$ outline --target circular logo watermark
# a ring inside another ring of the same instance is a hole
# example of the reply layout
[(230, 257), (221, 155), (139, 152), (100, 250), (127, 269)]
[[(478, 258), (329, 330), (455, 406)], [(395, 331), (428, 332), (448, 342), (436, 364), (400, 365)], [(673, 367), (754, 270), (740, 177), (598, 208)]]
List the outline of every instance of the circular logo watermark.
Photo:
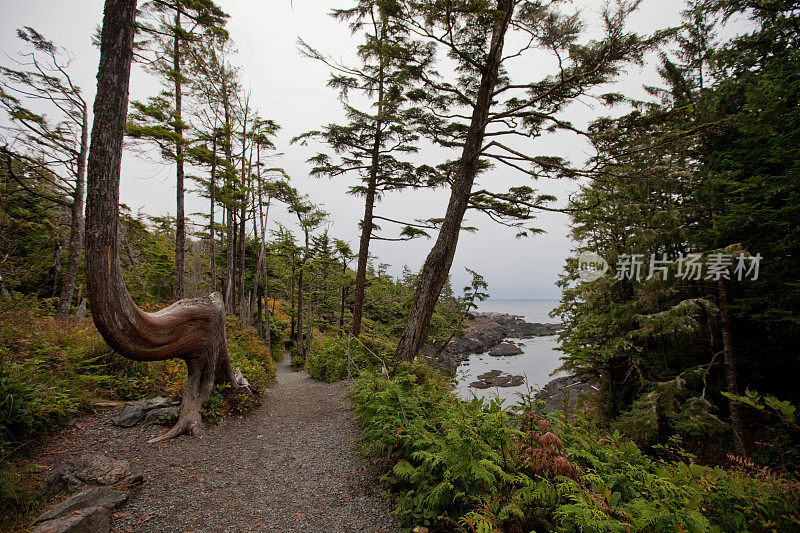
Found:
[(596, 253), (585, 251), (578, 256), (578, 274), (581, 280), (589, 282), (594, 281), (600, 278), (609, 270), (609, 266), (605, 259)]

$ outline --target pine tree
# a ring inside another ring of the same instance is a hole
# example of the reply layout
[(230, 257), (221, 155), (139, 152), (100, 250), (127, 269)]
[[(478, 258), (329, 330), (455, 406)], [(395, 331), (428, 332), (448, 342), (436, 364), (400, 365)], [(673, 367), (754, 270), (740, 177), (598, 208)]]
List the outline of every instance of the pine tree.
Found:
[[(312, 175), (334, 177), (356, 173), (361, 183), (350, 188), (349, 194), (364, 195), (364, 216), (362, 220), (354, 294), (352, 330), (353, 335), (360, 335), (370, 242), (377, 239), (405, 240), (426, 234), (419, 224), (410, 224), (375, 215), (374, 208), (382, 192), (429, 185), (436, 171), (428, 165), (417, 166), (400, 158), (418, 151), (419, 134), (410, 127), (406, 94), (432, 59), (432, 49), (409, 40), (406, 31), (393, 15), (399, 6), (393, 2), (362, 0), (353, 8), (333, 11), (332, 16), (342, 21), (348, 21), (353, 35), (363, 39), (357, 51), (362, 64), (354, 67), (343, 65), (301, 41), (301, 51), (306, 56), (324, 63), (334, 70), (328, 85), (338, 90), (348, 119), (346, 124), (330, 124), (320, 130), (309, 132), (292, 141), (317, 139), (328, 145), (335, 155), (322, 152), (308, 160), (313, 164)], [(374, 219), (403, 224), (399, 238), (387, 238), (374, 234), (378, 227)], [(348, 98), (354, 91), (368, 97), (371, 108), (364, 110), (350, 104)]]
[[(531, 178), (559, 176), (573, 177), (578, 173), (563, 160), (554, 157), (529, 155), (526, 148), (515, 148), (510, 139), (531, 139), (555, 130), (578, 132), (578, 128), (559, 117), (561, 111), (578, 97), (613, 78), (625, 63), (639, 60), (651, 43), (623, 29), (626, 18), (637, 4), (620, 2), (616, 11), (605, 10), (603, 17), (605, 35), (603, 39), (580, 45), (581, 25), (578, 16), (561, 14), (556, 4), (502, 0), (487, 2), (425, 0), (404, 2), (403, 22), (409, 33), (440, 47), (450, 60), (456, 62), (456, 74), (452, 80), (443, 79), (430, 70), (425, 72), (425, 87), (415, 96), (420, 108), (418, 123), (440, 144), (460, 150), (458, 158), (442, 166), (452, 193), (436, 241), (423, 265), (407, 324), (398, 344), (395, 361), (413, 360), (425, 340), (432, 314), (451, 267), (467, 209), (478, 210), (503, 223), (520, 229), (553, 199), (524, 184), (502, 192), (474, 188), (477, 176), (493, 163), (503, 165)], [(552, 54), (559, 66), (556, 71), (537, 80), (513, 81), (505, 66), (514, 58), (527, 56), (536, 50)], [(513, 51), (504, 50), (509, 31), (522, 35), (525, 43)]]
[[(17, 36), (30, 48), (21, 54), (15, 66), (0, 67), (0, 106), (7, 112), (12, 124), (8, 131), (13, 139), (12, 145), (1, 148), (6, 157), (6, 170), (22, 188), (39, 195), (46, 194), (36, 187), (30, 188), (27, 175), (41, 176), (48, 175), (55, 177), (55, 189), (45, 195), (46, 199), (70, 210), (70, 231), (68, 241), (67, 269), (61, 285), (57, 317), (63, 320), (69, 316), (75, 289), (83, 246), (85, 182), (89, 140), (89, 108), (81, 93), (81, 89), (73, 81), (68, 71), (70, 54), (47, 39), (33, 28), (26, 27), (17, 31)], [(60, 268), (60, 243), (54, 267)], [(46, 112), (35, 112), (41, 109), (41, 104), (45, 104)], [(22, 165), (16, 172), (14, 162)], [(55, 294), (57, 286), (55, 278), (53, 288)]]
[(176, 219), (174, 300), (181, 300), (185, 294), (184, 279), (186, 240), (184, 199), (185, 193), (185, 147), (190, 142), (187, 135), (189, 127), (185, 120), (183, 96), (187, 78), (185, 72), (187, 48), (197, 41), (200, 33), (222, 34), (227, 15), (211, 0), (159, 0), (145, 3), (143, 7), (146, 21), (139, 25), (150, 37), (149, 47), (155, 58), (148, 66), (170, 89), (156, 97), (151, 97), (146, 104), (135, 102), (131, 103), (136, 111), (131, 117), (131, 124), (128, 130), (130, 136), (155, 142), (159, 147), (164, 158), (176, 163)]

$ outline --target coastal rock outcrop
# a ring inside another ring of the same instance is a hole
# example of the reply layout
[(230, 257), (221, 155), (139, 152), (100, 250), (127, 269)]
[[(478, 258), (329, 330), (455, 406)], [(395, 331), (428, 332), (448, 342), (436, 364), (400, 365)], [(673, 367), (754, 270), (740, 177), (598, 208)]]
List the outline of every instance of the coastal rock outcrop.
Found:
[(503, 342), (494, 347), (489, 350), (488, 355), (496, 357), (505, 356), (509, 356), (518, 355), (524, 353), (522, 349), (515, 344), (508, 342)]
[(454, 372), (460, 363), (468, 358), (470, 354), (487, 352), (491, 350), (496, 352), (489, 355), (513, 355), (522, 353), (518, 346), (504, 342), (507, 338), (522, 339), (554, 335), (563, 328), (560, 324), (546, 323), (528, 323), (521, 317), (509, 314), (497, 313), (477, 313), (468, 321), (463, 337), (453, 338), (443, 349), (430, 345), (422, 349), (422, 355), (428, 358), (436, 366)]
[(470, 383), (470, 387), (481, 389), (486, 389), (492, 387), (515, 387), (524, 384), (524, 376), (505, 373), (499, 370), (491, 370), (491, 371), (478, 375), (476, 381)]

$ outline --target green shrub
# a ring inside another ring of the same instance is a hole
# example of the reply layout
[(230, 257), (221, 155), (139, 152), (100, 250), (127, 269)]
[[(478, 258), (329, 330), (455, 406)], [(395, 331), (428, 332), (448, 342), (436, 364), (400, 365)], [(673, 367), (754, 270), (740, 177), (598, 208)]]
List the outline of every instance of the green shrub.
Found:
[(363, 435), (367, 450), (383, 461), (385, 481), (397, 497), (397, 511), (407, 527), (423, 525), (464, 532), (492, 531), (791, 531), (800, 529), (800, 484), (762, 472), (753, 476), (742, 470), (725, 470), (684, 462), (657, 461), (647, 456), (632, 442), (616, 434), (605, 437), (565, 421), (562, 414), (541, 416), (541, 404), (528, 395), (507, 409), (500, 400), (462, 402), (451, 392), (449, 382), (422, 365), (403, 365), (392, 380), (371, 372), (363, 372), (351, 397), (364, 424)]
[[(314, 339), (310, 352), (305, 363), (305, 367), (311, 377), (321, 381), (334, 382), (342, 380), (348, 377), (347, 342), (347, 335), (339, 333), (332, 333), (320, 340)], [(375, 339), (362, 335), (358, 340), (350, 339), (350, 354), (351, 358), (350, 371), (351, 375), (356, 376), (363, 370), (381, 370), (384, 361), (390, 361), (394, 350), (394, 345), (385, 341)]]
[(259, 339), (257, 332), (253, 327), (243, 325), (239, 319), (228, 317), (226, 325), (226, 329), (230, 362), (233, 368), (239, 368), (244, 376), (252, 386), (259, 390), (273, 382), (275, 377), (275, 363), (270, 353), (270, 349)]

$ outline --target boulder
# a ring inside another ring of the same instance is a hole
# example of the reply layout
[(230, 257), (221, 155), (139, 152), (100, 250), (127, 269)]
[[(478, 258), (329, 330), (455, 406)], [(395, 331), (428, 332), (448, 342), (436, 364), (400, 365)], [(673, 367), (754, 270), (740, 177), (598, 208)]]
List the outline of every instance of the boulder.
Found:
[(178, 414), (178, 406), (170, 406), (148, 410), (144, 418), (144, 423), (149, 424), (170, 423), (176, 421)]
[(137, 403), (130, 403), (125, 406), (120, 414), (112, 417), (112, 423), (118, 426), (127, 428), (136, 425), (144, 419), (147, 411), (144, 405)]
[(470, 387), (481, 389), (486, 389), (492, 387), (515, 387), (524, 384), (524, 377), (520, 375), (513, 375), (497, 370), (492, 370), (478, 376), (478, 380), (470, 383)]
[(167, 408), (173, 406), (172, 402), (168, 399), (159, 396), (151, 399), (147, 401), (145, 405), (145, 409), (149, 411), (150, 410), (162, 408)]
[(101, 454), (84, 454), (71, 464), (57, 469), (42, 492), (42, 497), (48, 498), (60, 492), (73, 492), (82, 488), (86, 485), (101, 485), (134, 484), (141, 483), (143, 476), (133, 471), (128, 461), (113, 459)]
[(518, 355), (524, 353), (518, 346), (512, 343), (508, 342), (503, 342), (491, 348), (488, 353), (491, 356), (507, 356)]
[(118, 506), (128, 499), (129, 493), (112, 489), (108, 487), (91, 487), (68, 498), (40, 516), (34, 523), (34, 525), (53, 520), (73, 514), (76, 511), (80, 511), (85, 514), (86, 510), (93, 508), (110, 509)]
[(124, 460), (113, 459), (101, 454), (84, 454), (73, 463), (72, 468), (76, 477), (90, 484), (107, 485), (114, 485), (130, 477), (133, 473), (129, 462)]
[(91, 507), (80, 510), (76, 510), (65, 516), (58, 517), (41, 523), (31, 530), (31, 533), (108, 533), (111, 529), (108, 513), (104, 507)]

